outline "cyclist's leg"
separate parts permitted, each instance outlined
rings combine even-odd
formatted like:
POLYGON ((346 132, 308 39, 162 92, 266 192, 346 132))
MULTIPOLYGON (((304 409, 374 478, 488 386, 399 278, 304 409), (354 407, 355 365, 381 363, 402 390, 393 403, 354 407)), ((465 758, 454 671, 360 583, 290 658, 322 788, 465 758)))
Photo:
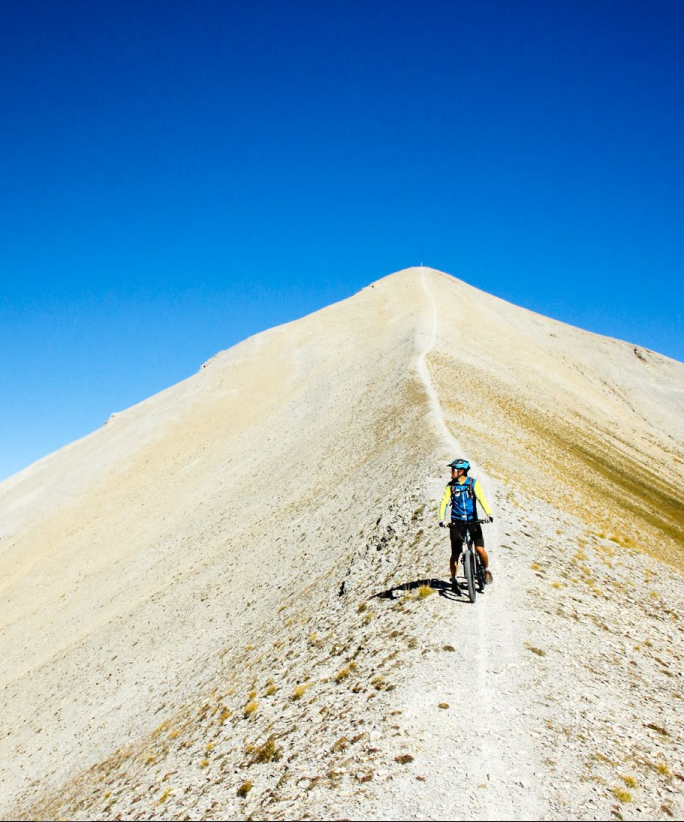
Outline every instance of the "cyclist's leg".
POLYGON ((488 556, 484 546, 484 542, 482 541, 479 543, 481 544, 475 543, 475 549, 480 557, 483 563, 485 570, 485 580, 486 584, 492 583, 493 577, 491 572, 488 566, 488 556))
POLYGON ((457 575, 458 563, 463 545, 463 533, 461 527, 450 527, 451 548, 450 569, 450 575, 453 580, 457 575))
POLYGON ((482 528, 477 521, 470 526, 470 532, 473 538, 473 542, 475 545, 475 549, 480 556, 485 568, 487 568, 489 564, 489 558, 485 549, 484 538, 482 535, 482 528))
POLYGON ((484 565, 485 569, 488 569, 489 562, 488 555, 485 549, 484 542, 482 539, 475 541, 475 549, 480 557, 484 565))

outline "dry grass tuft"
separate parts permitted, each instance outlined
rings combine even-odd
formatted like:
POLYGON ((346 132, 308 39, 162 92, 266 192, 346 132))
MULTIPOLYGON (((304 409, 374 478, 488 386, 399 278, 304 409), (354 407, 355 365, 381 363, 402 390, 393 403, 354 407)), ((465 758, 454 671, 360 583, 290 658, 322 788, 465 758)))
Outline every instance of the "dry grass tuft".
POLYGON ((302 697, 308 688, 311 687, 310 684, 300 684, 295 687, 292 697, 293 700, 296 701, 302 698, 302 697))
POLYGON ((246 719, 254 715, 258 709, 258 703, 253 700, 247 704, 243 710, 243 715, 246 719))
POLYGON ((351 674, 356 668, 356 664, 352 661, 348 665, 344 667, 336 673, 334 679, 338 684, 351 675, 351 674))
POLYGON ((612 789, 611 793, 618 802, 622 804, 626 804, 632 802, 632 797, 630 793, 622 788, 617 787, 612 789))
POLYGON ((342 736, 334 743, 331 749, 332 752, 336 753, 345 751, 349 747, 350 743, 346 736, 342 736))
POLYGON ((272 735, 262 745, 248 749, 251 754, 250 764, 260 764, 280 761, 282 757, 282 750, 275 744, 275 739, 272 735))

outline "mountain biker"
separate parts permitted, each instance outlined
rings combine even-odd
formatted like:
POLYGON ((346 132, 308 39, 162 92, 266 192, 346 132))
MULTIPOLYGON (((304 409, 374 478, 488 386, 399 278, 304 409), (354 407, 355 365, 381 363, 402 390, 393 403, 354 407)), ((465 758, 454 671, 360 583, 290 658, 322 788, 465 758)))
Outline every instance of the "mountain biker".
MULTIPOLYGON (((493 523, 493 517, 478 480, 467 476, 471 466, 467 460, 457 458, 447 465, 451 468, 451 481, 447 484, 440 506, 440 527, 446 527, 445 515, 447 506, 451 505, 451 523, 450 534, 452 551, 450 561, 451 584, 455 591, 459 589, 456 580, 458 563, 464 542, 467 522, 478 519, 477 504, 479 502, 487 516, 485 521, 493 523)), ((469 526, 476 550, 485 566, 485 581, 488 585, 494 580, 488 567, 489 563, 480 524, 476 523, 469 526)))

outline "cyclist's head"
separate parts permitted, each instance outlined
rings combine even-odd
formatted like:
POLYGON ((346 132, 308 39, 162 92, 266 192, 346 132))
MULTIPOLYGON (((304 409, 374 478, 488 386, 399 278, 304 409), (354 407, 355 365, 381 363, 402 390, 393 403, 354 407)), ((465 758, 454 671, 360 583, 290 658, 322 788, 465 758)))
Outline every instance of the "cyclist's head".
POLYGON ((453 470, 458 476, 461 470, 466 474, 467 474, 470 469, 470 464, 467 460, 458 458, 454 460, 447 465, 453 470))

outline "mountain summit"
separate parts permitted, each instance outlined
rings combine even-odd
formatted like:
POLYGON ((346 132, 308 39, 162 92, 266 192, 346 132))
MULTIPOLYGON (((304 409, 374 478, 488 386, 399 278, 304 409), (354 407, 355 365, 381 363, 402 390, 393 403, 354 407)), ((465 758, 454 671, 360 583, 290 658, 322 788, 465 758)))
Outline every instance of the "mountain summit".
POLYGON ((292 323, 271 329, 211 358, 195 376, 109 419, 101 429, 0 483, 0 538, 2 657, 1 809, 7 818, 574 818, 602 816, 636 803, 647 818, 683 814, 679 767, 684 547, 684 365, 626 342, 591 334, 517 307, 430 268, 412 268, 381 279, 350 298, 292 323), (447 480, 445 462, 466 455, 494 508, 495 522, 484 530, 496 582, 473 605, 447 591, 448 537, 437 526, 437 502, 447 480))

